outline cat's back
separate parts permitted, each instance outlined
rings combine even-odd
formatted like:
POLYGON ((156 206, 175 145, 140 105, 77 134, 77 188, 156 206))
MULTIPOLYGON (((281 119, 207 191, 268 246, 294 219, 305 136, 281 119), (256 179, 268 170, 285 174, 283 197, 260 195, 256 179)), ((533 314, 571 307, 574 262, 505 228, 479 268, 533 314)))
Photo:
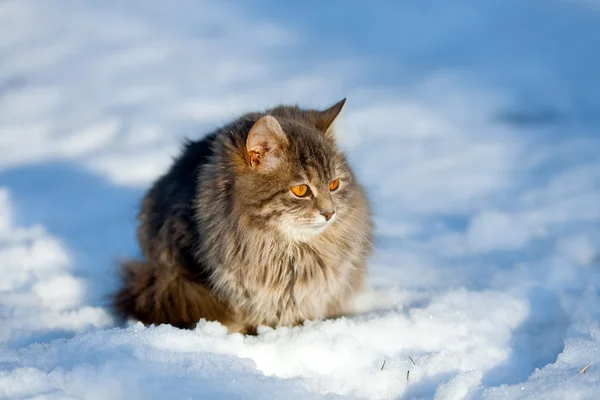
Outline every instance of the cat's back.
POLYGON ((195 191, 198 171, 201 166, 207 163, 213 152, 212 147, 217 134, 213 133, 198 141, 187 141, 180 155, 175 159, 173 164, 167 173, 157 180, 148 193, 148 197, 152 197, 157 207, 177 204, 186 203, 193 199, 195 191))
POLYGON ((193 246, 197 241, 197 228, 194 217, 194 198, 196 193, 198 172, 209 160, 214 151, 213 147, 217 132, 196 141, 188 140, 184 145, 181 153, 174 161, 168 172, 157 180, 148 191, 143 201, 139 216, 140 224, 138 230, 138 236, 145 256, 150 259, 157 259, 168 256, 172 257, 177 255, 186 266, 192 266, 195 262, 193 246))

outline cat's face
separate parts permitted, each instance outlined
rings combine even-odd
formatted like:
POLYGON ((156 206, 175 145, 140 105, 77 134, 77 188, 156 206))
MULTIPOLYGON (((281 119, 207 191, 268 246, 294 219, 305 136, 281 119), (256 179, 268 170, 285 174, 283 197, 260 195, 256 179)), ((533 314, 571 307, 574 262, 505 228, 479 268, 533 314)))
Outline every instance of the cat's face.
POLYGON ((306 241, 319 235, 334 225, 342 222, 355 187, 354 177, 343 154, 337 147, 330 128, 331 123, 323 130, 316 127, 313 121, 307 120, 267 116, 258 121, 249 133, 247 145, 250 171, 243 181, 245 202, 244 207, 249 214, 258 219, 265 229, 275 229, 294 241, 306 241))
POLYGON ((274 196, 271 202, 265 205, 265 210, 272 210, 273 215, 278 215, 272 222, 282 232, 292 239, 305 240, 323 232, 330 226, 339 222, 337 218, 343 218, 354 181, 345 160, 333 143, 322 137, 322 133, 318 132, 310 135, 303 131, 301 139, 289 134, 290 139, 289 148, 281 165, 278 179, 274 179, 273 186, 278 188, 279 195, 274 196))

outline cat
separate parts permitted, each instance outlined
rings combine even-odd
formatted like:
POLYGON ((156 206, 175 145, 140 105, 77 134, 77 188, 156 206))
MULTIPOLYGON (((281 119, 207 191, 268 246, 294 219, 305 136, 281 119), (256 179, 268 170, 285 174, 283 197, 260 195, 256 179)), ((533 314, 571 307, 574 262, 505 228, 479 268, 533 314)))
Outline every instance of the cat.
POLYGON ((113 298, 113 308, 120 318, 132 317, 146 324, 168 324, 182 328, 193 328, 201 318, 222 323, 231 332, 255 334, 258 326, 298 325, 307 320, 334 318, 351 312, 353 299, 363 290, 367 271, 367 259, 372 251, 373 226, 370 207, 366 194, 336 142, 334 124, 345 103, 346 98, 324 111, 281 105, 266 111, 247 114, 198 141, 187 141, 183 151, 166 174, 157 180, 144 198, 139 216, 138 238, 145 260, 122 263, 122 286, 113 298))

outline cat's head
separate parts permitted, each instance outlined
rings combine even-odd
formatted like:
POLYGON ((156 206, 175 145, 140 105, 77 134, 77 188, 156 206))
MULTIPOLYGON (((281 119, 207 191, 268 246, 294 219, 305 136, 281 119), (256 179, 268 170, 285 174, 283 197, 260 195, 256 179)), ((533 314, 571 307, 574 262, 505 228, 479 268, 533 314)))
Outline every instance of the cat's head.
POLYGON ((342 223, 349 210, 349 205, 357 185, 355 178, 341 150, 337 147, 333 127, 345 103, 345 99, 325 111, 303 110, 296 107, 281 106, 271 110, 255 122, 247 135, 245 150, 245 171, 242 179, 238 179, 238 194, 242 194, 241 200, 245 214, 257 224, 265 229, 275 229, 291 240, 306 241, 316 237, 334 225, 342 223))

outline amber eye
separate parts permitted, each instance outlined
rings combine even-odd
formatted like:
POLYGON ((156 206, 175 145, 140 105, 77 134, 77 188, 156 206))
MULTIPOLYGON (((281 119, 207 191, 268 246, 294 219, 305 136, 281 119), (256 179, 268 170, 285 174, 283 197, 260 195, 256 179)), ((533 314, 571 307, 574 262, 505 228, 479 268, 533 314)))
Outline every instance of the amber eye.
POLYGON ((296 196, 301 197, 306 197, 310 194, 310 190, 308 186, 306 185, 297 185, 299 186, 295 186, 291 187, 291 190, 296 196))
POLYGON ((335 191, 339 186, 340 181, 339 179, 335 179, 335 180, 331 182, 329 186, 330 190, 331 191, 335 191))

